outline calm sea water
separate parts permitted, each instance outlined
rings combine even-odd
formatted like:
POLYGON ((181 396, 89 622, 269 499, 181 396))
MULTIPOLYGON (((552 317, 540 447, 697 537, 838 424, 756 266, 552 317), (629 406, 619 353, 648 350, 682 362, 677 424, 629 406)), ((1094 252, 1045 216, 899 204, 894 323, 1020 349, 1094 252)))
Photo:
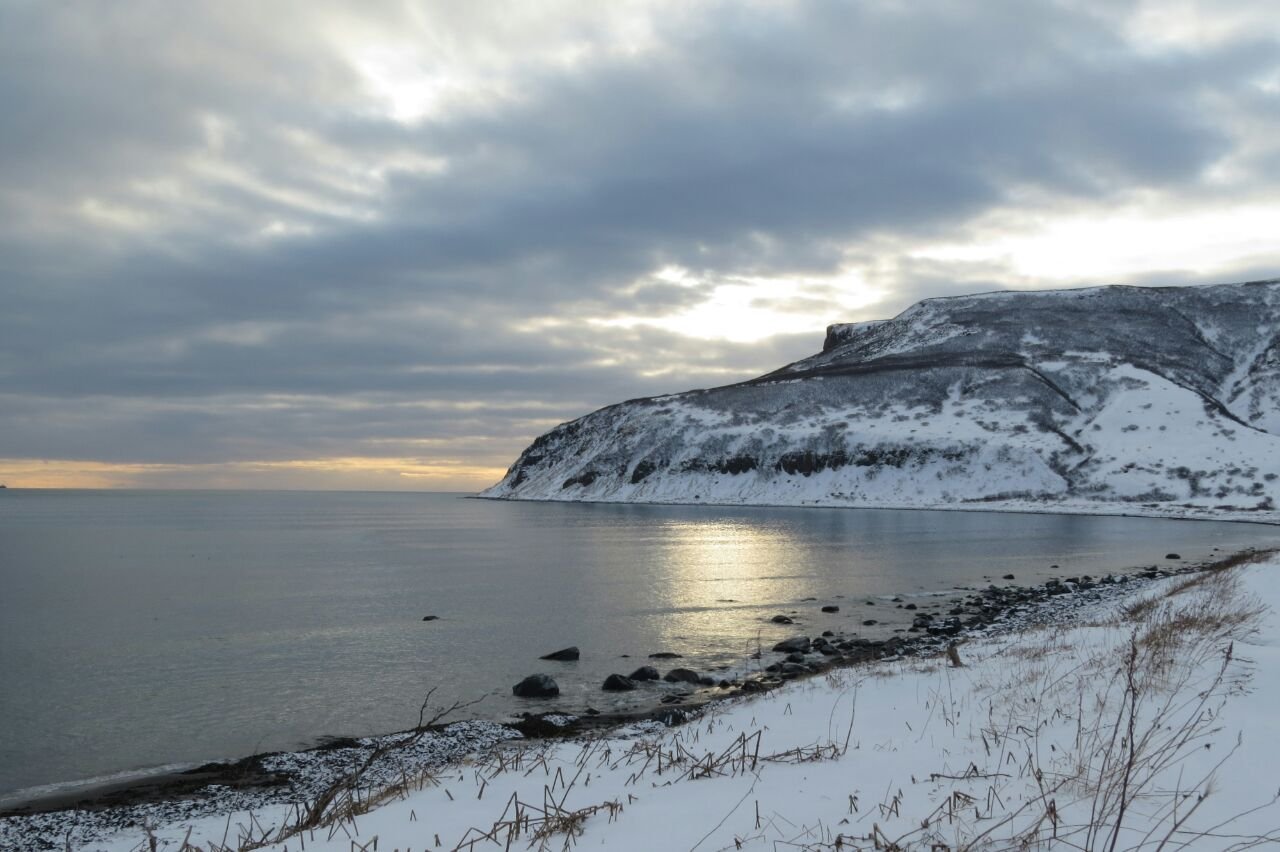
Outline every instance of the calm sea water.
POLYGON ((828 628, 872 632, 860 625, 870 612, 899 617, 888 596, 925 594, 1015 573, 1019 583, 1161 562, 1170 550, 1192 559, 1244 545, 1277 543, 1280 529, 1252 525, 1069 516, 901 511, 531 504, 467 500, 462 495, 385 493, 30 491, 0 491, 0 793, 136 769, 308 746, 324 735, 361 735, 411 727, 428 688, 443 702, 489 696, 468 714, 498 718, 520 710, 617 706, 597 688, 609 672, 630 672, 652 651, 679 651, 693 668, 740 664, 755 645, 790 634, 766 620, 776 612, 800 611, 806 633, 828 628), (537 670, 555 674, 564 692, 559 702, 530 704, 511 697, 510 685, 537 670), (541 663, 537 656, 573 643, 583 650, 579 663, 541 663), (834 601, 842 613, 823 616, 817 607, 834 601))

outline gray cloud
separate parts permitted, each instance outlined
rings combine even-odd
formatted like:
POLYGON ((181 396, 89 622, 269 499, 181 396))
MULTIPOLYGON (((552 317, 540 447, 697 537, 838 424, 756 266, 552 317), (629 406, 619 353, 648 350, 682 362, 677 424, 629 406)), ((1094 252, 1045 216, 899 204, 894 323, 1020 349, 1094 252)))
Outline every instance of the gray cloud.
MULTIPOLYGON (((1006 268, 925 261, 909 256, 915 242, 961 234, 991 210, 1067 208, 1155 191, 1186 199, 1222 197, 1232 186, 1275 199, 1274 147, 1263 141, 1277 114, 1277 95, 1256 82, 1277 71, 1275 41, 1251 27, 1194 48, 1156 49, 1124 33, 1124 5, 1006 2, 879 5, 812 1, 777 7, 654 7, 639 49, 621 51, 608 19, 571 24, 503 22, 496 11, 371 4, 358 17, 332 5, 210 4, 196 8, 141 2, 89 8, 14 2, 0 11, 0 209, 14 225, 0 240, 0 457, 207 462, 407 451, 424 439, 470 460, 512 452, 547 424, 618 399, 743 378, 812 352, 823 331, 738 345, 592 321, 668 315, 699 304, 727 276, 831 275, 857 257, 876 259, 883 299, 863 311, 892 314, 919 297, 1030 284, 1006 268), (345 46, 401 33, 427 38, 477 94, 407 123, 381 113, 345 46), (689 269, 700 282, 685 287, 651 278, 668 264, 689 269), (555 59, 562 41, 591 48, 572 64, 555 59), (1209 173, 1231 162, 1230 181, 1209 173)), ((820 312, 822 297, 779 290, 756 304, 820 312)))

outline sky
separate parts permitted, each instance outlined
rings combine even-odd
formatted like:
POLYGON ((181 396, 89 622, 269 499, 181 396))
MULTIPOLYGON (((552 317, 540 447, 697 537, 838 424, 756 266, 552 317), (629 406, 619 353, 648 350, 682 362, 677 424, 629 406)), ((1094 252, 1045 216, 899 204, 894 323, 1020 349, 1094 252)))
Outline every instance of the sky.
POLYGON ((1123 283, 1182 285, 1280 276, 1280 14, 1257 0, 779 0, 775 2, 337 2, 0 1, 0 480, 12 487, 97 487, 477 490, 493 482, 538 433, 615 401, 747 379, 818 351, 827 323, 890 317, 922 298, 983 291, 1123 283))

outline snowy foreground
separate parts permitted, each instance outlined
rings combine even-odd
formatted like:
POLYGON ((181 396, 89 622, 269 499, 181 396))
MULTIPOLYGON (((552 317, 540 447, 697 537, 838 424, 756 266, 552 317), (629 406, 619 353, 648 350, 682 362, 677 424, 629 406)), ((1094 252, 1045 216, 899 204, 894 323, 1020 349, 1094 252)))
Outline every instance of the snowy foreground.
POLYGON ((84 848, 111 850, 263 848, 277 850, 448 850, 606 848, 611 850, 1044 849, 1239 849, 1280 844, 1280 743, 1271 728, 1280 696, 1280 556, 1258 564, 1158 581, 1127 597, 1076 613, 1069 624, 968 641, 958 648, 960 668, 945 658, 885 661, 792 683, 768 694, 710 705, 687 724, 669 729, 652 722, 580 740, 511 741, 433 772, 402 777, 391 789, 337 794, 327 809, 338 817, 322 827, 292 833, 302 811, 278 807, 152 827, 150 838, 138 827, 84 848))

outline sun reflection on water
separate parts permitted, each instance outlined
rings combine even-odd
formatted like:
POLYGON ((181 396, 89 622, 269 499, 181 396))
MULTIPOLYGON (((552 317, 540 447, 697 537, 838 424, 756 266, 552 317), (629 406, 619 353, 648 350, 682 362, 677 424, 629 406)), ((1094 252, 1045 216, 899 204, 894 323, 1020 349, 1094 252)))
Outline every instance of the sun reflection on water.
POLYGON ((665 540, 660 551, 667 583, 654 591, 654 604, 667 612, 661 619, 662 639, 685 647, 693 639, 700 643, 741 642, 767 620, 767 616, 795 601, 805 588, 808 548, 788 527, 728 520, 714 523, 672 523, 664 529, 665 540))

